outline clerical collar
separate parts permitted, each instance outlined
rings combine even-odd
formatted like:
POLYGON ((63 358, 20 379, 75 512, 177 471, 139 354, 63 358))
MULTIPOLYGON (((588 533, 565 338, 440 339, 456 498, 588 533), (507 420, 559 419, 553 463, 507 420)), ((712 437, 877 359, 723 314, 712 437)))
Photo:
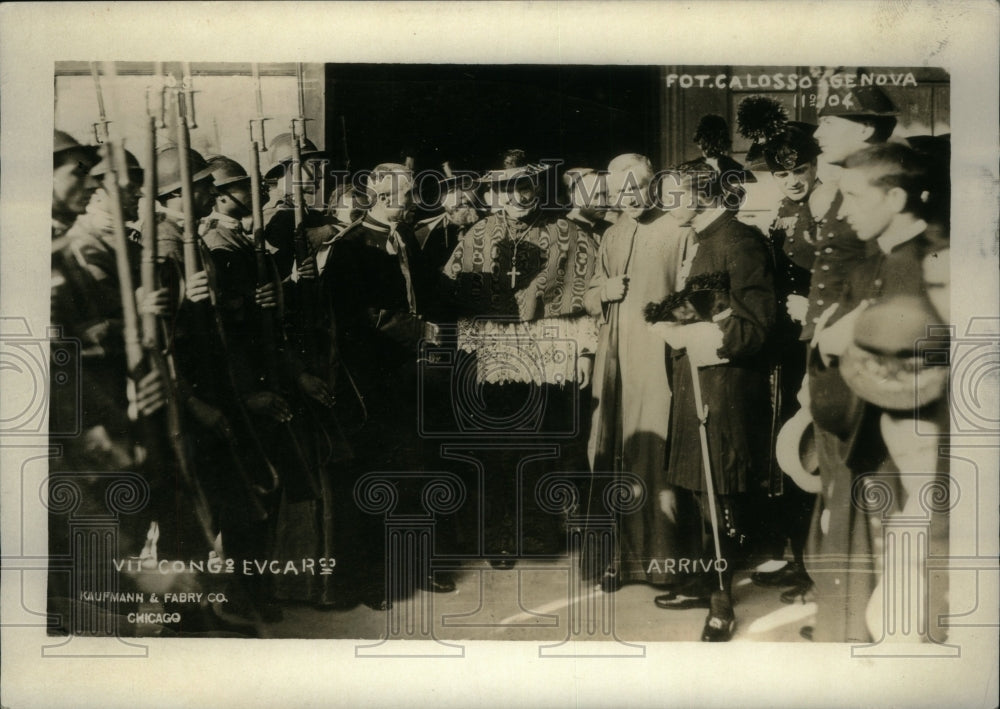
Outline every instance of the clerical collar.
POLYGON ((376 220, 369 215, 365 215, 363 221, 363 225, 370 230, 385 234, 389 233, 392 230, 390 224, 385 224, 376 220))
POLYGON ((723 219, 724 217, 733 215, 731 211, 721 207, 714 207, 706 210, 695 215, 690 222, 690 226, 699 234, 707 231, 710 227, 723 219))
POLYGON ((596 222, 582 215, 581 211, 578 207, 574 207, 566 214, 566 219, 582 224, 590 228, 595 226, 596 222))
POLYGON ((901 245, 911 240, 920 234, 927 230, 928 225, 922 218, 917 220, 901 228, 894 232, 888 230, 876 239, 879 247, 883 253, 888 254, 901 245))

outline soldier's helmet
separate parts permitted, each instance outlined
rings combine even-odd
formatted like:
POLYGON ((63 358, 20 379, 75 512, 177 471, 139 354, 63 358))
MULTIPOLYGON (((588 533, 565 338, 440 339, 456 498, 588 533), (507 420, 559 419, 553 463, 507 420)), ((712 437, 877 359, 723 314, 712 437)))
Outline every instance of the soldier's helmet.
POLYGON ((207 163, 211 171, 215 187, 219 188, 236 183, 243 182, 250 183, 250 177, 247 172, 239 163, 232 159, 221 155, 216 155, 208 158, 207 163))
MULTIPOLYGON (((101 161, 91 169, 90 174, 96 177, 100 177, 106 174, 109 169, 109 163, 106 151, 102 148, 100 151, 101 161)), ((125 153, 126 166, 130 175, 142 175, 143 169, 134 154, 126 150, 125 153)))
POLYGON ((70 135, 58 129, 54 129, 53 156, 66 151, 75 150, 87 154, 92 158, 95 163, 98 159, 98 151, 95 146, 85 145, 80 143, 70 135))
MULTIPOLYGON (((156 166, 157 181, 158 185, 157 195, 161 197, 176 191, 181 187, 180 166, 180 153, 178 148, 173 146, 164 148, 157 153, 156 166)), ((187 152, 192 184, 212 176, 212 171, 205 159, 198 152, 189 149, 187 152)))
MULTIPOLYGON (((286 167, 293 159, 292 133, 283 133, 278 135, 272 140, 268 150, 270 161, 269 166, 264 175, 264 179, 275 179, 281 177, 286 167)), ((305 161, 318 158, 325 157, 325 153, 319 150, 314 143, 307 138, 301 150, 301 159, 305 161)))

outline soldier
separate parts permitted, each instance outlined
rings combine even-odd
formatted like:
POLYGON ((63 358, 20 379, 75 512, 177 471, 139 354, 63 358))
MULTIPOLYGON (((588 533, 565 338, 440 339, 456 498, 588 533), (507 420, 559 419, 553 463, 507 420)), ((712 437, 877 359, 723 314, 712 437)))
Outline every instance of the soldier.
POLYGON ((90 146, 84 146, 63 131, 54 130, 53 165, 52 239, 63 236, 78 216, 84 213, 89 202, 98 185, 96 177, 89 174, 91 168, 99 162, 97 150, 90 146))
MULTIPOLYGON (((672 375, 671 427, 666 483, 693 492, 701 507, 703 520, 711 520, 721 553, 709 567, 718 572, 695 580, 691 587, 657 596, 656 606, 667 609, 710 608, 701 637, 704 642, 729 641, 735 625, 731 587, 734 571, 744 559, 747 539, 746 501, 765 471, 768 458, 769 358, 766 346, 776 313, 771 260, 762 234, 735 219, 740 192, 728 192, 717 174, 709 173, 704 192, 696 184, 691 192, 696 212, 690 222, 697 236, 681 267, 681 279, 686 286, 700 281, 713 298, 689 323, 663 322, 651 326, 669 346, 672 375), (706 423, 696 408, 698 387, 709 414, 706 423), (706 476, 711 475, 715 495, 710 494, 706 476), (701 447, 696 443, 703 434, 707 440, 701 447), (703 449, 707 450, 709 461, 703 460, 703 449)), ((688 175, 684 184, 691 185, 693 176, 688 175)))
MULTIPOLYGON (((272 161, 264 176, 269 193, 267 202, 264 207, 265 235, 282 279, 289 280, 294 266, 301 276, 315 278, 317 274, 314 258, 310 258, 300 264, 296 264, 294 243, 295 227, 293 181, 295 177, 292 167, 293 158, 292 133, 282 133, 273 139, 268 149, 272 161)), ((307 138, 301 151, 302 191, 304 203, 304 232, 312 254, 339 231, 325 214, 317 198, 322 192, 326 156, 307 138)))
MULTIPOLYGON (((771 349, 775 356, 772 389, 772 402, 775 418, 772 425, 772 441, 779 429, 799 408, 796 398, 805 373, 806 347, 799 339, 807 308, 812 267, 815 260, 815 224, 809 206, 809 198, 817 186, 817 157, 821 149, 811 135, 815 127, 802 123, 790 122, 761 147, 761 156, 783 195, 774 221, 769 231, 769 241, 775 264, 775 284, 778 301, 777 323, 772 336, 771 349)), ((790 587, 781 594, 782 601, 789 602, 803 596, 812 585, 804 569, 803 552, 815 497, 786 480, 769 486, 768 493, 772 495, 777 487, 777 496, 768 498, 759 509, 762 533, 771 537, 771 557, 780 564, 766 563, 750 576, 756 585, 790 587), (782 562, 786 537, 790 542, 794 561, 786 564, 782 562)), ((782 475, 772 456, 772 475, 782 475)))

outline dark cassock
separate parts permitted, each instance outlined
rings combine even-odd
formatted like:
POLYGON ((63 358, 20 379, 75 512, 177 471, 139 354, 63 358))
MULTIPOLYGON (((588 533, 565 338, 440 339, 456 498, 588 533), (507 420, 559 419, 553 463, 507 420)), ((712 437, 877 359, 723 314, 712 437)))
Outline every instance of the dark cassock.
MULTIPOLYGON (((716 561, 711 535, 704 538, 705 555, 719 564, 695 583, 701 607, 711 607, 702 636, 702 641, 727 641, 731 635, 733 618, 731 587, 733 574, 745 559, 748 523, 744 517, 748 495, 766 473, 769 450, 770 410, 769 373, 770 355, 766 347, 775 316, 775 300, 771 259, 762 233, 736 220, 734 211, 716 207, 698 214, 691 222, 696 234, 682 264, 680 285, 709 284, 707 291, 715 293, 708 305, 700 308, 698 321, 675 328, 676 336, 663 335, 670 347, 668 365, 672 373, 671 434, 665 482, 691 492, 699 501, 704 522, 710 531, 711 506, 708 496, 691 364, 696 363, 702 401, 707 410, 706 431, 722 558, 716 561)), ((684 596, 669 594, 656 600, 662 608, 690 608, 684 596)))
MULTIPOLYGON (((363 601, 373 607, 384 607, 385 592, 384 567, 385 529, 380 518, 362 511, 354 503, 354 482, 362 475, 374 471, 422 471, 422 444, 418 431, 417 406, 417 362, 419 346, 431 327, 420 313, 426 289, 419 247, 409 225, 400 221, 379 221, 371 212, 343 232, 333 242, 321 278, 322 297, 330 304, 336 325, 336 338, 344 374, 357 388, 365 406, 356 423, 344 422, 355 454, 353 472, 339 477, 333 494, 342 496, 341 519, 336 526, 336 536, 353 540, 337 559, 337 565, 351 571, 363 601)), ((405 504, 413 503, 412 495, 403 494, 405 504)))
MULTIPOLYGON (((882 438, 882 408, 863 400, 848 387, 840 370, 842 360, 826 363, 814 347, 809 357, 809 397, 820 457, 821 492, 814 512, 807 550, 807 564, 815 585, 818 610, 812 639, 819 641, 846 642, 869 642, 873 639, 865 616, 882 568, 882 510, 865 511, 856 501, 868 485, 889 484, 894 505, 906 500, 907 491, 882 438)), ((922 272, 925 260, 947 245, 942 233, 917 219, 907 231, 890 236, 884 235, 864 244, 870 255, 850 274, 837 307, 822 326, 829 329, 864 302, 901 296, 927 300, 927 286, 922 272)), ((947 554, 947 515, 936 513, 931 516, 931 544, 937 554, 947 554)), ((930 470, 947 476, 947 461, 934 454, 930 470)), ((939 410, 930 407, 915 414, 939 421, 939 410)), ((881 318, 882 328, 890 335, 901 326, 881 318)), ((912 351, 915 344, 911 341, 899 350, 912 351)), ((941 587, 935 588, 937 601, 941 601, 941 587)))
POLYGON ((645 483, 644 503, 638 511, 621 516, 617 558, 608 562, 616 569, 621 583, 644 581, 655 584, 667 584, 674 576, 663 569, 663 559, 683 554, 677 545, 676 528, 658 506, 671 419, 671 387, 667 370, 663 365, 665 350, 663 339, 649 329, 642 312, 647 303, 661 301, 676 290, 682 255, 695 234, 667 212, 652 208, 637 220, 623 213, 603 234, 594 275, 585 300, 588 310, 598 318, 600 326, 592 392, 594 403, 588 450, 590 462, 594 472, 627 471, 639 476, 645 483), (608 279, 628 275, 628 290, 622 302, 609 303, 602 300, 602 290, 608 279))
POLYGON ((508 156, 504 169, 491 172, 484 178, 501 204, 499 211, 480 221, 462 236, 444 269, 441 284, 442 301, 452 308, 458 324, 458 373, 466 373, 459 384, 468 392, 456 404, 456 416, 469 416, 471 423, 496 442, 509 442, 509 447, 483 454, 485 467, 478 492, 485 511, 485 550, 495 567, 509 568, 516 557, 558 554, 564 548, 565 532, 560 515, 541 510, 535 488, 542 475, 551 471, 579 472, 588 470, 582 447, 585 412, 581 407, 578 370, 591 364, 579 361, 596 351, 597 323, 584 307, 585 291, 596 266, 596 243, 569 221, 546 213, 541 208, 516 204, 520 193, 526 205, 537 192, 537 175, 545 169, 508 156), (555 445, 557 452, 528 461, 534 446, 555 445))

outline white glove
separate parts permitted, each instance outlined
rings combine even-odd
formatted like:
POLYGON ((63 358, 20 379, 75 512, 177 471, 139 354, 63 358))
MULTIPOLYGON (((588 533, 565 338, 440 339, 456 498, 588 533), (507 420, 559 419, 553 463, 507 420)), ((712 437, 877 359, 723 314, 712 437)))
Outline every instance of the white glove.
POLYGON ((668 345, 672 348, 677 350, 684 349, 686 345, 685 331, 687 326, 681 325, 674 322, 659 322, 648 325, 649 329, 663 340, 668 345))
POLYGON ((717 323, 699 322, 684 326, 687 331, 686 336, 687 355, 699 367, 704 367, 726 363, 728 359, 719 357, 718 351, 723 345, 723 332, 717 323))
POLYGON ((789 315, 792 320, 801 324, 805 322, 809 302, 807 298, 803 296, 794 294, 790 294, 787 298, 786 303, 786 309, 789 315))
POLYGON ((816 344, 825 365, 829 366, 831 359, 841 357, 854 340, 855 325, 861 313, 866 307, 868 303, 863 303, 832 325, 819 331, 816 337, 816 344))

